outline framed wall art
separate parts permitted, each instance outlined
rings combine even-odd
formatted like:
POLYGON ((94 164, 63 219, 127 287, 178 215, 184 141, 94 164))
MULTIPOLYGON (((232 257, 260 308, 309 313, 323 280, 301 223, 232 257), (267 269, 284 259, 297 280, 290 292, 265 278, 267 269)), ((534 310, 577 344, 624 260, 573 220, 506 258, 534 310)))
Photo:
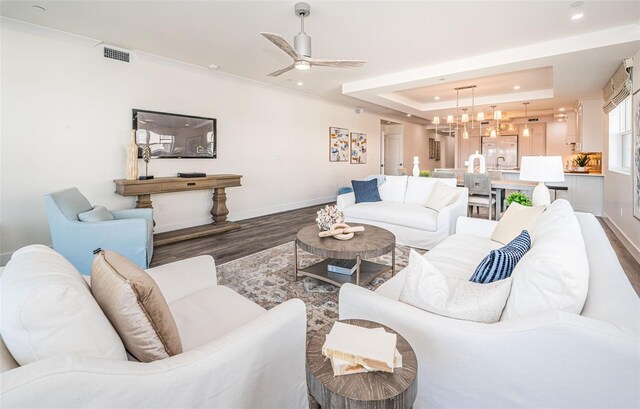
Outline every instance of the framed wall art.
POLYGON ((434 144, 434 159, 437 161, 441 160, 440 159, 440 141, 435 141, 434 144))
POLYGON ((429 159, 434 159, 435 157, 435 139, 433 138, 429 138, 429 159))
POLYGON ((637 91, 632 98, 632 120, 633 160, 632 164, 633 196, 633 216, 640 220, 640 91, 637 91))
POLYGON ((349 159, 349 130, 347 129, 335 127, 330 127, 329 130, 330 155, 329 158, 330 162, 347 162, 349 159))
POLYGON ((351 158, 350 160, 352 164, 366 164, 367 160, 367 136, 366 134, 351 132, 351 158))

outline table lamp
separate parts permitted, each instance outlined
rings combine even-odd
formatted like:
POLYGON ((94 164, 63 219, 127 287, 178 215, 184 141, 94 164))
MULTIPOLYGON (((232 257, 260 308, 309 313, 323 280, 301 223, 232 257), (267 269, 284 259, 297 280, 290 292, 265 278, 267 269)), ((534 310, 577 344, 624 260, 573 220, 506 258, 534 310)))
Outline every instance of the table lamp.
POLYGON ((549 190, 544 184, 544 182, 562 182, 565 180, 562 159, 560 156, 523 156, 521 159, 520 180, 539 182, 535 188, 532 195, 532 202, 534 206, 549 205, 551 202, 549 190))

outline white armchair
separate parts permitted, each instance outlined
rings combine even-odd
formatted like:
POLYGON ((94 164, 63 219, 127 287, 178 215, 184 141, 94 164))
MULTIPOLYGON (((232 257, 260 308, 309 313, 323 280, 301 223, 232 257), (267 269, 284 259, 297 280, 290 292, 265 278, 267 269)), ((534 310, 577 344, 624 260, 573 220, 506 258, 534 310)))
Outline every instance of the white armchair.
MULTIPOLYGON (((159 285, 175 318, 184 348, 184 353, 166 359, 148 363, 109 360, 70 355, 44 359, 0 373, 1 393, 0 402, 1 407, 63 407, 67 408, 112 407, 132 408, 139 407, 168 408, 206 407, 211 408, 300 408, 308 406, 305 375, 306 311, 303 301, 293 299, 267 311, 226 287, 217 285, 214 260, 208 256, 202 256, 147 270, 159 285)), ((10 358, 3 343, 2 358, 10 358)))

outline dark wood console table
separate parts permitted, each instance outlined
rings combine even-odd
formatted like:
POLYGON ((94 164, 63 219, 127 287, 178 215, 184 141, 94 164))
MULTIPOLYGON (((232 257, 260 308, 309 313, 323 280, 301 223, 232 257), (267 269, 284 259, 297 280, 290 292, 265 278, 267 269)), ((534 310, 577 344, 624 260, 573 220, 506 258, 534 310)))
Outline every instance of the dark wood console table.
POLYGON ((114 180, 116 187, 115 193, 125 196, 137 196, 136 208, 152 208, 151 194, 172 193, 176 192, 213 189, 213 204, 211 211, 212 224, 177 230, 154 235, 154 245, 161 245, 221 233, 240 228, 240 224, 227 221, 228 209, 226 205, 226 197, 225 188, 241 186, 241 175, 225 174, 220 174, 197 178, 163 177, 146 180, 128 180, 122 179, 114 180))

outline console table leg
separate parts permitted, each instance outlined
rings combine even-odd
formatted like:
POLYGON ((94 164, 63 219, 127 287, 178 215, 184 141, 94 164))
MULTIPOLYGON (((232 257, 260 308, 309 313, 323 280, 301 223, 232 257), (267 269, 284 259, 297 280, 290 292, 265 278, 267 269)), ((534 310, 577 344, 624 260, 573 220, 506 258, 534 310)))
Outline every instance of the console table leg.
POLYGON ((356 285, 360 286, 360 278, 361 262, 361 258, 358 254, 358 256, 356 256, 356 285))
POLYGON ((229 211, 226 205, 226 198, 225 187, 215 188, 213 195, 213 205, 210 212, 214 224, 222 223, 226 221, 229 211))
MULTIPOLYGON (((140 194, 142 195, 138 195, 138 198, 136 202, 136 208, 149 208, 153 209, 152 202, 150 196, 150 194, 140 194)), ((155 220, 153 220, 153 226, 155 227, 156 225, 155 220)))
POLYGON ((297 281, 298 267, 298 241, 299 240, 295 239, 294 244, 294 281, 297 281))

